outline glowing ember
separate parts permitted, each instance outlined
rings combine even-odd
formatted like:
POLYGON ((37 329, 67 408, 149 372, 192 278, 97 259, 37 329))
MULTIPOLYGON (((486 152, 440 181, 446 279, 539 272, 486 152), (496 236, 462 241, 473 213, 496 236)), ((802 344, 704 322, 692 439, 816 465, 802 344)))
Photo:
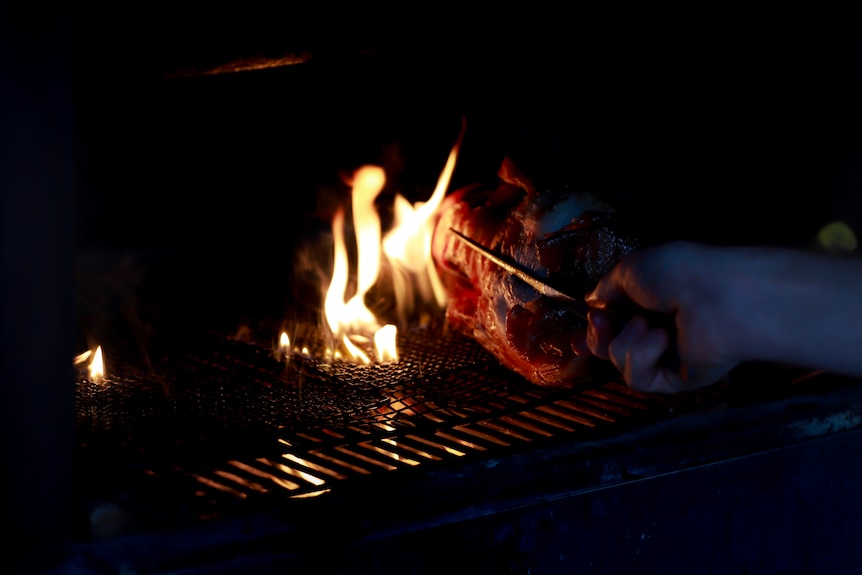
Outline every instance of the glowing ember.
MULTIPOLYGON (((377 361, 398 361, 397 329, 394 324, 380 321, 366 305, 366 296, 378 281, 383 263, 388 264, 392 283, 391 293, 394 297, 399 318, 405 320, 419 303, 434 303, 442 308, 446 302, 446 296, 435 270, 431 254, 431 243, 434 226, 433 217, 445 196, 453 172, 464 131, 463 123, 461 133, 452 149, 432 195, 428 201, 412 204, 399 193, 394 198, 392 228, 382 238, 381 221, 374 203, 387 182, 383 169, 376 166, 363 166, 353 174, 351 207, 356 246, 356 268, 352 276, 345 234, 345 209, 339 208, 334 215, 332 225, 334 256, 331 280, 325 296, 324 309, 326 322, 335 342, 340 341, 352 359, 370 364, 369 356, 361 347, 365 342, 374 343, 377 361)), ((327 356, 336 358, 340 355, 338 350, 328 350, 327 356)))

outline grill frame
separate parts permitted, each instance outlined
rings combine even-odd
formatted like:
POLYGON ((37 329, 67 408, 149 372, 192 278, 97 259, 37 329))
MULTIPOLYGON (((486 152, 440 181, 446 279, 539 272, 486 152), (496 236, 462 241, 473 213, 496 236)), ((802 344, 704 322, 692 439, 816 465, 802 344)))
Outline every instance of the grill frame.
MULTIPOLYGON (((85 565, 133 566, 149 572, 238 573, 249 568, 361 573, 388 572, 430 573, 453 561, 436 556, 432 549, 442 545, 475 555, 458 560, 459 567, 496 570, 502 566, 565 569, 591 558, 598 573, 636 561, 637 554, 646 550, 659 565, 660 550, 681 545, 703 550, 706 545, 691 524, 745 554, 720 558, 681 551, 688 567, 719 568, 766 562, 770 553, 805 559, 806 566, 843 566, 860 555, 825 535, 811 535, 804 548, 789 549, 781 542, 829 525, 845 532, 858 532, 862 527, 840 508, 856 506, 847 496, 851 485, 862 473, 858 458, 862 433, 862 387, 855 381, 819 374, 799 379, 796 371, 776 373, 774 367, 749 366, 727 390, 712 389, 713 398, 697 409, 680 409, 582 440, 565 433, 555 441, 536 441, 526 449, 496 449, 446 462, 348 477, 318 497, 241 499, 219 491, 218 512, 206 517, 207 505, 186 508, 185 522, 170 518, 113 537, 75 544, 75 561, 85 565), (753 524, 772 531, 758 534, 759 551, 745 548, 743 537, 753 537, 753 524), (784 380, 767 392, 751 390, 767 377, 784 380), (789 520, 794 514, 811 524, 803 529, 789 520), (775 519, 753 519, 765 509, 772 509, 775 519), (740 532, 728 534, 726 513, 740 532), (752 514, 751 528, 736 523, 752 514), (612 559, 606 552, 614 547, 622 554, 612 559), (844 553, 827 560, 829 549, 844 553), (673 484, 685 485, 685 491, 673 492, 673 484), (763 473, 764 479, 754 481, 750 473, 763 473), (637 541, 645 532, 655 539, 637 541), (833 491, 825 494, 819 480, 833 491)), ((201 489, 187 478, 194 471, 223 482, 217 471, 238 467, 210 462, 184 470, 185 484, 165 475, 136 484, 137 493, 165 494, 164 485, 201 489)), ((367 441, 367 430, 323 429, 302 435, 313 445, 316 433, 341 432, 343 440, 323 442, 331 449, 367 441)), ((777 560, 766 572, 777 572, 786 559, 777 560)), ((597 390, 589 384, 572 395, 597 390)), ((299 451, 303 446, 285 447, 280 452, 299 451)), ((618 393, 620 383, 610 382, 610 391, 618 393)), ((188 504, 185 494, 175 500, 188 504)))

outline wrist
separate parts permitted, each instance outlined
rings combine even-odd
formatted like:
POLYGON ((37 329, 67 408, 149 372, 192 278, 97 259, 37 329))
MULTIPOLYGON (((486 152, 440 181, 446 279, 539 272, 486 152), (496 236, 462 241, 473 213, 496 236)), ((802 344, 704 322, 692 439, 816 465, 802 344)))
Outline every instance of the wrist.
POLYGON ((836 367, 843 370, 841 363, 848 357, 855 357, 861 343, 858 319, 862 317, 859 295, 862 291, 862 279, 858 262, 841 261, 790 249, 747 248, 739 251, 738 271, 728 278, 725 288, 728 295, 723 316, 728 322, 728 332, 735 335, 729 339, 729 351, 741 361, 753 359, 815 367, 836 367))
POLYGON ((709 349, 713 361, 720 360, 729 364, 736 364, 752 358, 752 342, 756 337, 756 330, 749 319, 758 287, 758 263, 754 253, 748 253, 743 257, 733 248, 694 244, 687 244, 683 247, 689 251, 685 260, 690 263, 680 273, 685 275, 679 279, 687 288, 682 291, 678 309, 691 311, 685 322, 699 330, 698 339, 703 349, 709 349))

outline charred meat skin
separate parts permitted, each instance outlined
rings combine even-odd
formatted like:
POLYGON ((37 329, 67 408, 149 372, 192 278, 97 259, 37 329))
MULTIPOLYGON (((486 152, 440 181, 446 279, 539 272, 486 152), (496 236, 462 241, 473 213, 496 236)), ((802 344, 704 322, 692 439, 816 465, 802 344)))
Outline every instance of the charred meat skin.
POLYGON ((507 367, 534 383, 549 386, 568 385, 585 373, 586 361, 574 353, 571 343, 574 332, 585 326, 585 322, 561 303, 546 297, 475 252, 450 232, 452 228, 506 256, 563 291, 575 296, 584 295, 622 256, 638 247, 635 234, 620 223, 615 210, 591 194, 539 189, 506 158, 501 166, 496 187, 470 186, 451 193, 440 208, 432 248, 435 264, 449 296, 446 312, 447 323, 453 328, 473 338, 507 367))

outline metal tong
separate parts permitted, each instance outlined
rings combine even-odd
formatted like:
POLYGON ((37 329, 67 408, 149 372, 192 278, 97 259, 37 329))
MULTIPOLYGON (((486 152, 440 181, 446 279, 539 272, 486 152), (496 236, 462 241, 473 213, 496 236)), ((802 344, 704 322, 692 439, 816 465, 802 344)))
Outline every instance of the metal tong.
POLYGON ((574 297, 553 287, 532 273, 512 262, 476 241, 451 227, 451 232, 461 239, 468 246, 500 267, 507 272, 519 278, 545 296, 563 301, 576 315, 586 320, 589 307, 582 299, 574 297))

